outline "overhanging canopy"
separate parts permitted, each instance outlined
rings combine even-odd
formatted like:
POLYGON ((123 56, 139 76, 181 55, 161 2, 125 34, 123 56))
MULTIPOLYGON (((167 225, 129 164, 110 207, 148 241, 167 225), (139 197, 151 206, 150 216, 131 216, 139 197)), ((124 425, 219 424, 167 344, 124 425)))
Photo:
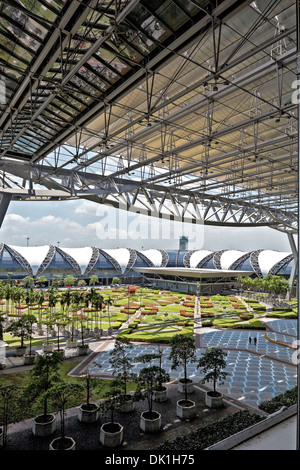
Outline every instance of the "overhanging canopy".
POLYGON ((199 279, 204 278, 217 278, 245 276, 249 276, 254 273, 250 271, 227 270, 209 269, 176 268, 152 268, 133 268, 133 270, 139 272, 147 274, 165 275, 174 277, 187 277, 199 279))
POLYGON ((129 210, 136 209, 152 216, 168 215, 171 219, 222 225, 266 225, 292 233, 297 232, 297 141, 297 104, 293 98, 296 76, 296 6, 294 0, 221 1, 163 0, 100 0, 59 0, 35 2, 14 0, 0 2, 0 75, 2 90, 0 109, 0 159, 1 193, 6 200, 59 200, 79 197, 129 210))

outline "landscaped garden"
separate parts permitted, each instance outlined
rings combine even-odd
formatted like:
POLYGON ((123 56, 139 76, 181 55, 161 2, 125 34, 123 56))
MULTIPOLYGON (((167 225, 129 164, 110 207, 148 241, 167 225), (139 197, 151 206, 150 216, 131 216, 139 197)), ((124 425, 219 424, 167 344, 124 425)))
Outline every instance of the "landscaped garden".
MULTIPOLYGON (((258 320, 260 315, 278 318, 297 318, 297 307, 294 301, 284 308, 273 308, 272 313, 266 313, 266 307, 256 299, 244 297, 243 302, 233 295, 222 295, 200 296, 200 309, 195 312, 195 296, 171 291, 161 291, 149 288, 134 287, 130 290, 124 287, 120 288, 67 288, 60 290, 53 287, 43 290, 0 284, 0 294, 1 318, 4 325, 4 339, 10 348, 14 348, 22 341, 17 332, 21 329, 14 329, 11 325, 21 319, 28 322, 30 315, 34 330, 47 337, 47 342, 51 342, 51 337, 64 336, 74 340, 74 336, 83 338, 89 335, 100 337, 107 332, 117 331, 122 337, 130 337, 130 341, 153 342, 169 342, 175 334, 193 335, 195 325, 199 326, 201 317, 201 327, 264 329, 264 324, 258 320), (10 331, 6 328, 10 326, 10 331)), ((41 346, 45 339, 35 336, 31 339, 33 347, 41 346)), ((23 344, 29 346, 29 331, 24 333, 23 344)))
MULTIPOLYGON (((60 355, 60 366, 54 380, 59 386, 40 395, 47 399, 47 416, 58 409, 63 413, 66 407, 77 406, 83 402, 82 414, 92 410, 113 416, 116 411, 129 404, 130 400, 148 400, 149 409, 145 415, 154 416, 152 396, 164 390, 163 382, 169 382, 168 374, 151 361, 159 358, 159 343, 166 343, 173 348, 177 337, 194 345, 193 337, 195 332, 195 327, 265 329, 264 325, 259 319, 261 315, 282 318, 294 318, 297 313, 295 299, 285 308, 273 308, 272 312, 267 314, 265 304, 246 296, 241 300, 234 295, 222 295, 200 296, 198 309, 195 296, 171 291, 160 291, 156 289, 136 287, 87 288, 83 287, 74 289, 69 287, 59 290, 54 287, 45 290, 0 284, 1 311, 0 316, 1 334, 9 350, 16 349, 16 355, 21 345, 26 347, 27 355, 34 356, 33 349, 51 345, 58 346, 51 354, 62 352, 69 342, 75 341, 79 347, 86 349, 91 338, 98 338, 109 333, 116 332, 116 345, 120 346, 119 356, 113 358, 112 363, 117 379, 112 381, 97 379, 97 385, 92 393, 92 381, 87 389, 86 378, 68 377, 68 373, 79 361, 77 356, 71 362, 63 363, 63 355, 60 355), (129 372, 124 377, 124 367, 130 367, 126 354, 122 356, 122 344, 125 348, 134 342, 157 343, 158 354, 147 354, 135 359, 146 365, 136 377, 129 372)), ((22 405, 25 396, 17 394, 19 390, 30 390, 33 394, 36 384, 28 371, 3 375, 2 390, 6 401, 6 391, 11 392, 11 403, 17 411, 16 400, 22 405)), ((10 418, 12 421, 32 416, 41 410, 43 401, 32 400, 29 406, 22 406, 19 416, 13 414, 10 418)), ((192 401, 185 396, 185 413, 192 413, 192 401)), ((39 361, 50 356, 44 351, 43 355, 33 359, 34 368, 38 365, 39 361)), ((178 367, 184 357, 176 354, 174 367, 178 367)), ((114 428, 112 418, 106 425, 109 431, 114 428)), ((38 381, 42 376, 39 370, 34 380, 38 381)), ((204 440, 202 446, 211 441, 204 440)), ((225 428, 225 421, 221 426, 225 428)))

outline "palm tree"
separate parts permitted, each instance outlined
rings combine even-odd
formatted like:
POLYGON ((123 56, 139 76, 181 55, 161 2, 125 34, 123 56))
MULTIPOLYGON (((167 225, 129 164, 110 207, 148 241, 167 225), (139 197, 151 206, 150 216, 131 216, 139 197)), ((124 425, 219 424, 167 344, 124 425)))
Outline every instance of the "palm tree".
POLYGON ((109 310, 109 306, 113 304, 113 300, 110 296, 106 299, 105 299, 104 303, 107 307, 107 316, 108 314, 109 327, 111 326, 110 317, 109 310))
MULTIPOLYGON (((1 280, 0 283, 0 299, 2 302, 5 297, 5 286, 1 280)), ((3 305, 2 307, 2 314, 3 312, 3 305)))
POLYGON ((25 292, 23 288, 19 286, 15 286, 11 288, 11 300, 13 300, 14 304, 14 309, 16 308, 16 304, 20 304, 25 294, 25 292))
POLYGON ((35 302, 36 298, 35 291, 34 293, 33 287, 30 287, 30 290, 25 292, 25 297, 24 299, 27 306, 28 313, 29 315, 29 307, 35 302))
MULTIPOLYGON (((53 314, 53 310, 56 304, 57 297, 57 293, 56 289, 51 286, 47 293, 49 310, 49 320, 47 323, 47 331, 53 324, 53 317, 52 319, 53 314)), ((48 343, 48 338, 47 341, 48 343)))
MULTIPOLYGON (((97 296, 97 291, 93 288, 92 287, 86 295, 86 297, 89 303, 94 308, 95 308, 94 301, 97 296)), ((95 323, 96 327, 98 327, 98 323, 97 314, 98 316, 97 312, 94 312, 95 323)))
POLYGON ((72 301, 73 309, 74 313, 77 312, 80 307, 84 302, 84 295, 82 292, 78 291, 71 293, 72 297, 72 301))
POLYGON ((38 305, 38 310, 39 324, 39 328, 42 328, 42 306, 45 300, 45 295, 43 291, 39 291, 41 292, 37 292, 36 296, 36 300, 38 305))
MULTIPOLYGON (((96 312, 100 311, 100 329, 102 329, 102 315, 101 317, 103 302, 103 297, 101 294, 97 293, 94 297, 92 301, 95 308, 96 308, 96 312)), ((98 323, 97 321, 97 325, 98 327, 98 323)))

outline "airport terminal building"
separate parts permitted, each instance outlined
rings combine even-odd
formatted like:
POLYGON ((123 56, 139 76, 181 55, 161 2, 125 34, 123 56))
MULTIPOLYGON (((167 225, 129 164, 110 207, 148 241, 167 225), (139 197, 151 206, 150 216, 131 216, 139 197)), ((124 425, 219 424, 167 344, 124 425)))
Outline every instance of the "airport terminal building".
POLYGON ((57 275, 64 277, 69 274, 79 279, 89 280, 92 275, 97 275, 100 285, 109 285, 114 277, 119 277, 122 283, 151 283, 163 288, 172 288, 191 291, 195 290, 196 283, 200 280, 202 285, 210 286, 209 290, 213 292, 236 282, 236 278, 240 276, 255 276, 262 277, 268 274, 282 274, 289 277, 293 266, 293 255, 288 252, 282 252, 271 250, 257 250, 248 252, 237 250, 223 250, 219 251, 199 250, 171 250, 149 249, 140 251, 129 248, 105 249, 97 247, 63 248, 52 245, 36 246, 32 247, 24 246, 14 246, 2 243, 0 247, 0 278, 4 280, 10 275, 12 279, 21 279, 26 276, 30 276, 36 279, 42 276, 50 281, 57 275))

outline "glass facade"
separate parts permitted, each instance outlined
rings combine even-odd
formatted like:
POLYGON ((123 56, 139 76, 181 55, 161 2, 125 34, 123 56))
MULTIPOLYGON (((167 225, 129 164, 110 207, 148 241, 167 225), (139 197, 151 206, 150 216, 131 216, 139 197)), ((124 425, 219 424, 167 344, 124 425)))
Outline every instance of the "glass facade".
MULTIPOLYGON (((109 254, 100 248, 96 259, 92 258, 92 251, 85 248, 79 253, 80 257, 87 256, 85 264, 87 268, 90 262, 94 266, 85 273, 84 268, 79 275, 76 261, 72 257, 66 248, 65 257, 64 250, 51 247, 49 258, 48 253, 43 261, 42 258, 40 267, 35 266, 37 257, 30 256, 35 268, 32 272, 50 279, 58 275, 64 276, 70 274, 77 278, 88 278, 94 274, 100 279, 110 279, 117 277, 129 279, 146 276, 134 269, 153 267, 180 268, 189 268, 190 258, 188 250, 172 250, 160 253, 159 262, 157 256, 156 263, 147 256, 147 252, 139 253, 139 251, 122 249, 122 252, 111 250, 109 254), (165 267, 165 260, 168 260, 165 267)), ((11 247, 2 243, 0 254, 0 278, 7 279, 7 273, 12 273, 12 278, 22 278, 29 274, 31 266, 29 258, 25 258, 26 250, 22 250, 21 247, 11 247), (22 257, 17 253, 22 251, 22 257)), ((291 255, 282 254, 274 250, 274 260, 282 257, 283 262, 264 265, 258 261, 261 272, 265 275, 270 272, 288 276, 292 273, 293 261, 291 255)), ((250 259, 250 253, 245 252, 227 268, 236 271, 247 271, 251 275, 255 275, 250 259)), ((203 252, 204 257, 199 249, 199 264, 190 268, 207 269, 216 269, 214 262, 214 253, 207 255, 207 251, 203 252)), ((269 249, 268 260, 272 254, 269 249)), ((261 260, 266 259, 261 256, 261 260)))

